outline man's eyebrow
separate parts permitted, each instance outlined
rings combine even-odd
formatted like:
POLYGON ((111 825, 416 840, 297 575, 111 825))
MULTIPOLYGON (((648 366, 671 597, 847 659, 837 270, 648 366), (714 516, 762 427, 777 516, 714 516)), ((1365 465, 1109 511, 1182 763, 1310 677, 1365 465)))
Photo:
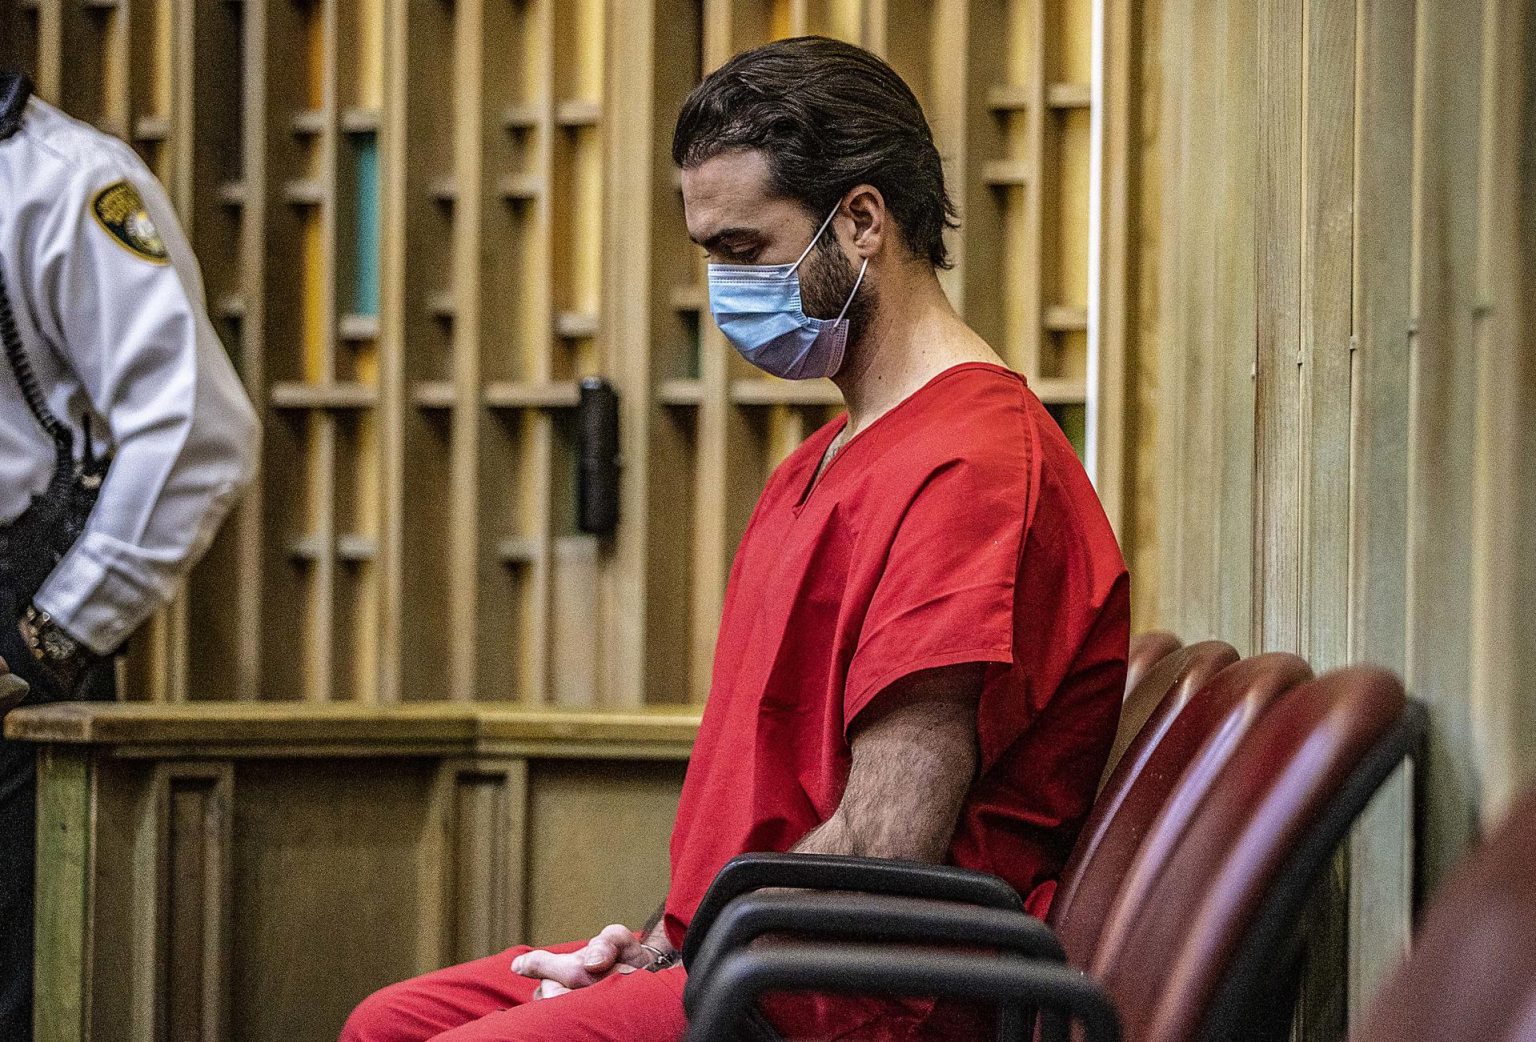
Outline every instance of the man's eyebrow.
POLYGON ((756 237, 760 234, 756 229, 740 227, 731 227, 719 231, 701 241, 690 236, 691 240, 706 250, 712 252, 721 241, 730 238, 744 236, 756 237))

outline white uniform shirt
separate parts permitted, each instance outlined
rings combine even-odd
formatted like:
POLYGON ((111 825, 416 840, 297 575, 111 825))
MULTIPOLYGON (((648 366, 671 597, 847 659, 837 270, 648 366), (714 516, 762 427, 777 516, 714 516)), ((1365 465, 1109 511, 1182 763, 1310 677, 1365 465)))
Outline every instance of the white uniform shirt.
MULTIPOLYGON (((98 454, 109 447, 115 456, 83 536, 37 593, 34 601, 70 634, 98 652, 112 651, 170 596, 177 581, 203 551, 241 488, 249 481, 258 456, 259 429, 253 409, 207 316, 199 269, 162 188, 131 148, 33 98, 19 132, 0 143, 0 264, 23 346, 55 416, 74 430, 77 456, 83 449, 81 417, 89 412, 98 454)), ((55 447, 29 412, 16 380, 0 354, 0 522, 13 521, 48 483, 55 464, 55 447)))

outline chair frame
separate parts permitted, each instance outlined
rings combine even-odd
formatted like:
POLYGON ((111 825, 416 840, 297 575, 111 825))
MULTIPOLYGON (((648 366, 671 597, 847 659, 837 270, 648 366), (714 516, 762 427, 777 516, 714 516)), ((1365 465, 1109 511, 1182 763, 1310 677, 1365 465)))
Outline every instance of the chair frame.
MULTIPOLYGON (((745 855, 731 863, 732 885, 723 890, 697 938, 690 936, 697 959, 712 925, 730 921, 729 934, 713 943, 690 980, 690 1010, 700 1018, 689 1042, 712 1042, 733 1036, 708 1033, 744 1014, 764 990, 798 990, 884 992, 1004 1000, 1074 1016, 1084 1023, 1090 1041, 1120 1037, 1112 1000, 1097 981, 1046 956, 1020 963, 1028 945, 1043 944, 1032 932, 1044 926, 975 880, 979 873, 948 867, 820 855, 795 876, 803 882, 789 882, 781 871, 807 855, 745 855), (992 918, 1009 923, 990 935, 1018 940, 1018 946, 999 945, 1004 955, 975 956, 935 950, 913 929, 893 929, 883 936, 876 912, 911 899, 933 897, 923 886, 936 882, 951 894, 989 892, 994 901, 964 914, 967 919, 992 918), (750 891, 774 886, 858 891, 867 879, 884 886, 885 903, 860 910, 858 894, 842 894, 838 917, 869 915, 869 922, 858 927, 857 940, 884 939, 909 945, 897 952, 821 942, 758 951, 744 946, 761 933, 753 924, 772 923, 771 929, 801 933, 789 923, 807 923, 828 907, 817 894, 751 895, 750 891), (737 901, 752 901, 739 914, 726 907, 737 901), (921 967, 917 973, 902 972, 899 966, 921 967), (1102 1020, 1107 1008, 1112 1027, 1102 1020), (718 1012, 729 1005, 738 1013, 718 1012)), ((1199 1042, 1222 1042, 1251 1035, 1255 1013, 1275 994, 1274 953, 1295 943, 1298 918, 1312 890, 1356 820, 1399 764, 1419 759, 1428 719, 1423 704, 1407 698, 1398 717, 1361 757, 1284 858, 1215 989, 1198 1031, 1199 1042)), ((830 924, 805 931, 819 937, 840 936, 830 924)), ((922 914, 902 919, 907 927, 921 923, 922 914)))

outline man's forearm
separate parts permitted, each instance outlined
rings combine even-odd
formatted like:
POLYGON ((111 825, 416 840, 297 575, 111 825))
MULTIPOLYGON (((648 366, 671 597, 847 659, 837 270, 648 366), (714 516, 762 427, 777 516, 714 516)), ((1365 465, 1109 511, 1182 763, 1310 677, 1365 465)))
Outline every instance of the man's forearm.
POLYGON ((675 954, 665 927, 665 903, 663 903, 646 922, 640 931, 641 943, 665 953, 675 954))

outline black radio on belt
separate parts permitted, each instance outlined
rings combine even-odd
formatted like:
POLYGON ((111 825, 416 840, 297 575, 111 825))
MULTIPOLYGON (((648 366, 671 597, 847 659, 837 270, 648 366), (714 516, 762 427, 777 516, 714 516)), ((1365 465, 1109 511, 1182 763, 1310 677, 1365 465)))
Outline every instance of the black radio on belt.
POLYGON ((84 451, 79 461, 73 456, 74 433, 51 414, 21 344, 6 289, 4 272, 0 269, 0 337, 11 370, 34 417, 55 445, 55 470, 45 491, 34 496, 25 511, 12 522, 0 527, 0 580, 18 604, 27 604, 59 562, 82 535, 110 463, 110 457, 97 458, 92 443, 89 415, 84 418, 84 451))

